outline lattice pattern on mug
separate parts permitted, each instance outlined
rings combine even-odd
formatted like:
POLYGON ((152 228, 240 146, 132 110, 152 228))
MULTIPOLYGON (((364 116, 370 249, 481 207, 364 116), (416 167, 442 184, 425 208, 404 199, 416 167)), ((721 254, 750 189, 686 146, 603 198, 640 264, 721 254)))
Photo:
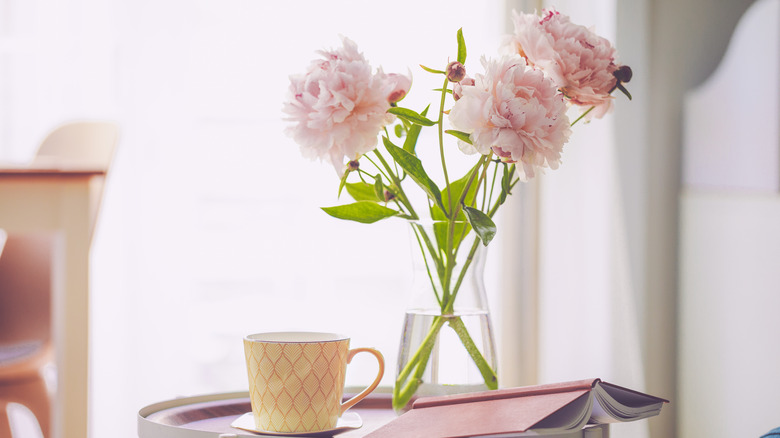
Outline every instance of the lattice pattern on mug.
POLYGON ((260 343, 244 340, 249 379, 250 397, 257 428, 264 430, 271 430, 281 432, 297 432, 325 430, 335 427, 340 413, 344 379, 345 364, 349 348, 349 340, 314 343, 260 343))

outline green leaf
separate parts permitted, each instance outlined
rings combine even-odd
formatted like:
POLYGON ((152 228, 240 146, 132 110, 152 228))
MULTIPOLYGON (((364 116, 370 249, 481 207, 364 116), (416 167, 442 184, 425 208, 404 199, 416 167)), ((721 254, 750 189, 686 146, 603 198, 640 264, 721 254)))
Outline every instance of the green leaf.
MULTIPOLYGON (((471 169, 461 178, 450 183, 449 190, 442 190, 442 203, 449 208, 449 197, 451 196, 453 200, 453 205, 459 201, 468 182, 472 173, 478 166, 477 165, 471 169)), ((462 209, 457 216, 454 231, 454 241, 453 246, 458 247, 462 240, 467 236, 471 229, 462 209)), ((436 237, 442 248, 444 248, 448 229, 446 225, 435 224, 434 229, 436 237)), ((468 190, 464 200, 465 205, 473 203, 477 190, 476 178, 468 190)), ((431 216, 434 220, 441 221, 448 219, 440 207, 434 205, 431 209, 431 216)))
POLYGON ((444 210, 441 193, 439 189, 436 185, 430 178, 425 171, 421 161, 414 155, 399 147, 393 144, 384 135, 382 138, 386 148, 395 161, 427 194, 438 206, 444 210))
POLYGON ((339 187, 338 190, 337 198, 339 198, 341 194, 343 189, 345 186, 348 175, 350 172, 349 170, 345 170, 345 171, 340 181, 339 187))
POLYGON ((485 246, 493 239, 496 233, 496 227, 492 219, 480 210, 467 206, 463 206, 464 212, 465 212, 469 222, 485 246))
POLYGON ((443 71, 430 68, 420 64, 420 67, 424 70, 430 73, 439 74, 443 74, 443 75, 447 74, 443 71))
MULTIPOLYGON (((453 205, 460 201, 464 189, 470 178, 471 174, 478 165, 471 169, 461 178, 450 183, 449 190, 442 190, 442 202, 448 209, 450 204, 449 200, 451 195, 453 201, 453 205)), ((458 247, 462 240, 467 236, 471 229, 462 209, 457 216, 454 231, 454 241, 453 246, 458 247)), ((476 179, 470 187, 464 199, 464 204, 470 204, 473 202, 477 189, 476 179)), ((447 218, 442 209, 434 205, 431 209, 431 215, 434 220, 446 220, 447 218)), ((434 227, 437 239, 444 248, 446 236, 446 225, 444 229, 434 227)))
MULTIPOLYGON (((466 185, 470 179, 471 175, 479 165, 476 165, 467 172, 464 176, 450 184, 450 190, 453 201, 458 202, 462 195, 466 185)), ((463 201, 467 205, 473 204, 474 197, 477 190, 477 178, 474 179, 463 201)), ((443 194, 443 202, 448 202, 446 190, 443 194)))
POLYGON ((373 188, 376 197, 382 201, 384 201, 385 198, 384 193, 384 185, 382 181, 381 174, 378 174, 375 178, 375 182, 373 188))
POLYGON ((473 144, 471 140, 470 139, 470 135, 467 133, 461 131, 453 130, 445 130, 444 132, 453 136, 469 144, 473 144))
MULTIPOLYGON (((440 221, 434 222, 433 227, 437 245, 441 251, 446 251, 447 245, 446 243, 449 230, 449 222, 445 221, 440 221)), ((453 247, 457 248, 466 236, 470 232, 471 228, 470 224, 465 219, 462 221, 460 220, 454 223, 453 230, 453 247)))
POLYGON ((461 64, 465 64, 467 53, 465 41, 464 36, 463 38, 462 28, 457 31, 458 53, 457 59, 461 64))
POLYGON ((380 200, 375 193, 374 186, 370 184, 363 182, 358 182, 356 183, 347 183, 346 186, 347 191, 352 198, 356 201, 366 201, 379 202, 380 200))
MULTIPOLYGON (((422 126, 415 124, 413 124, 408 133, 403 145, 403 149, 410 153, 415 154, 415 150, 417 141, 420 133, 422 129, 422 126)), ((426 116, 430 106, 429 104, 422 112, 421 115, 426 116)))
MULTIPOLYGON (((476 165, 467 172, 464 176, 457 180, 450 183, 449 190, 445 189, 441 191, 442 195, 442 203, 449 208, 449 197, 452 196, 454 206, 459 201, 465 187, 473 171, 479 165, 476 165)), ((469 190, 463 202, 467 205, 472 204, 477 190, 476 178, 475 181, 469 188, 469 190)), ((447 218, 443 211, 439 207, 435 206, 431 210, 432 218, 435 220, 445 220, 447 218)), ((457 221, 467 221, 462 212, 458 216, 457 221)))
POLYGON ((394 130, 396 137, 400 138, 403 137, 403 126, 401 125, 395 125, 394 130))
POLYGON ((414 124, 425 126, 431 126, 436 125, 437 122, 432 121, 423 116, 416 112, 410 109, 399 107, 391 107, 387 112, 414 124))
POLYGON ((323 207, 322 210, 333 217, 344 220, 349 220, 369 224, 398 214, 397 211, 370 201, 359 201, 354 203, 339 206, 329 207, 323 207))

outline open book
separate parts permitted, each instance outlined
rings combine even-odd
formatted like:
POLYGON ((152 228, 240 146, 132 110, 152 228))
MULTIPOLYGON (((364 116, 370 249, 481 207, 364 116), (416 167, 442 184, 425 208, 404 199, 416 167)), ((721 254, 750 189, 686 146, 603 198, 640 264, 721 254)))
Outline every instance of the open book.
POLYGON ((591 432, 600 432, 596 435, 586 434, 586 426, 638 420, 658 415, 666 400, 594 379, 448 396, 420 398, 415 402, 412 409, 384 426, 369 434, 366 438, 450 438, 483 437, 501 438, 518 436, 577 437, 599 436, 605 428, 594 428, 591 432))

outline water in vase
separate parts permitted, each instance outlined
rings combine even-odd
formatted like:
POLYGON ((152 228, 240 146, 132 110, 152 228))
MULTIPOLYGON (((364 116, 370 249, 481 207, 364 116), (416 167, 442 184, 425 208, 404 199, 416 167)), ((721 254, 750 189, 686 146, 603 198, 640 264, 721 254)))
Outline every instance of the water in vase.
MULTIPOLYGON (((488 389, 480 372, 455 331, 446 322, 440 331, 425 372, 422 377, 423 382, 416 393, 416 397, 480 391, 488 389)), ((434 311, 413 310, 406 313, 399 355, 399 372, 421 344, 427 335, 438 313, 434 311)), ((464 323, 472 339, 490 365, 495 369, 497 362, 493 348, 492 329, 488 312, 484 310, 455 312, 464 323)))

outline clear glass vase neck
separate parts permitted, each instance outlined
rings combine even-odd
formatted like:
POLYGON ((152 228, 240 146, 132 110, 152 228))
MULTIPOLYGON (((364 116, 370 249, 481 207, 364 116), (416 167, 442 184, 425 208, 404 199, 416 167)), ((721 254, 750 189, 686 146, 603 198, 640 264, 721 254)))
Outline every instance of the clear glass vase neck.
POLYGON ((486 249, 479 241, 474 231, 464 222, 451 223, 444 221, 412 221, 410 227, 413 280, 411 309, 440 314, 455 314, 463 312, 469 313, 487 311, 487 303, 483 278, 486 254, 486 249))

